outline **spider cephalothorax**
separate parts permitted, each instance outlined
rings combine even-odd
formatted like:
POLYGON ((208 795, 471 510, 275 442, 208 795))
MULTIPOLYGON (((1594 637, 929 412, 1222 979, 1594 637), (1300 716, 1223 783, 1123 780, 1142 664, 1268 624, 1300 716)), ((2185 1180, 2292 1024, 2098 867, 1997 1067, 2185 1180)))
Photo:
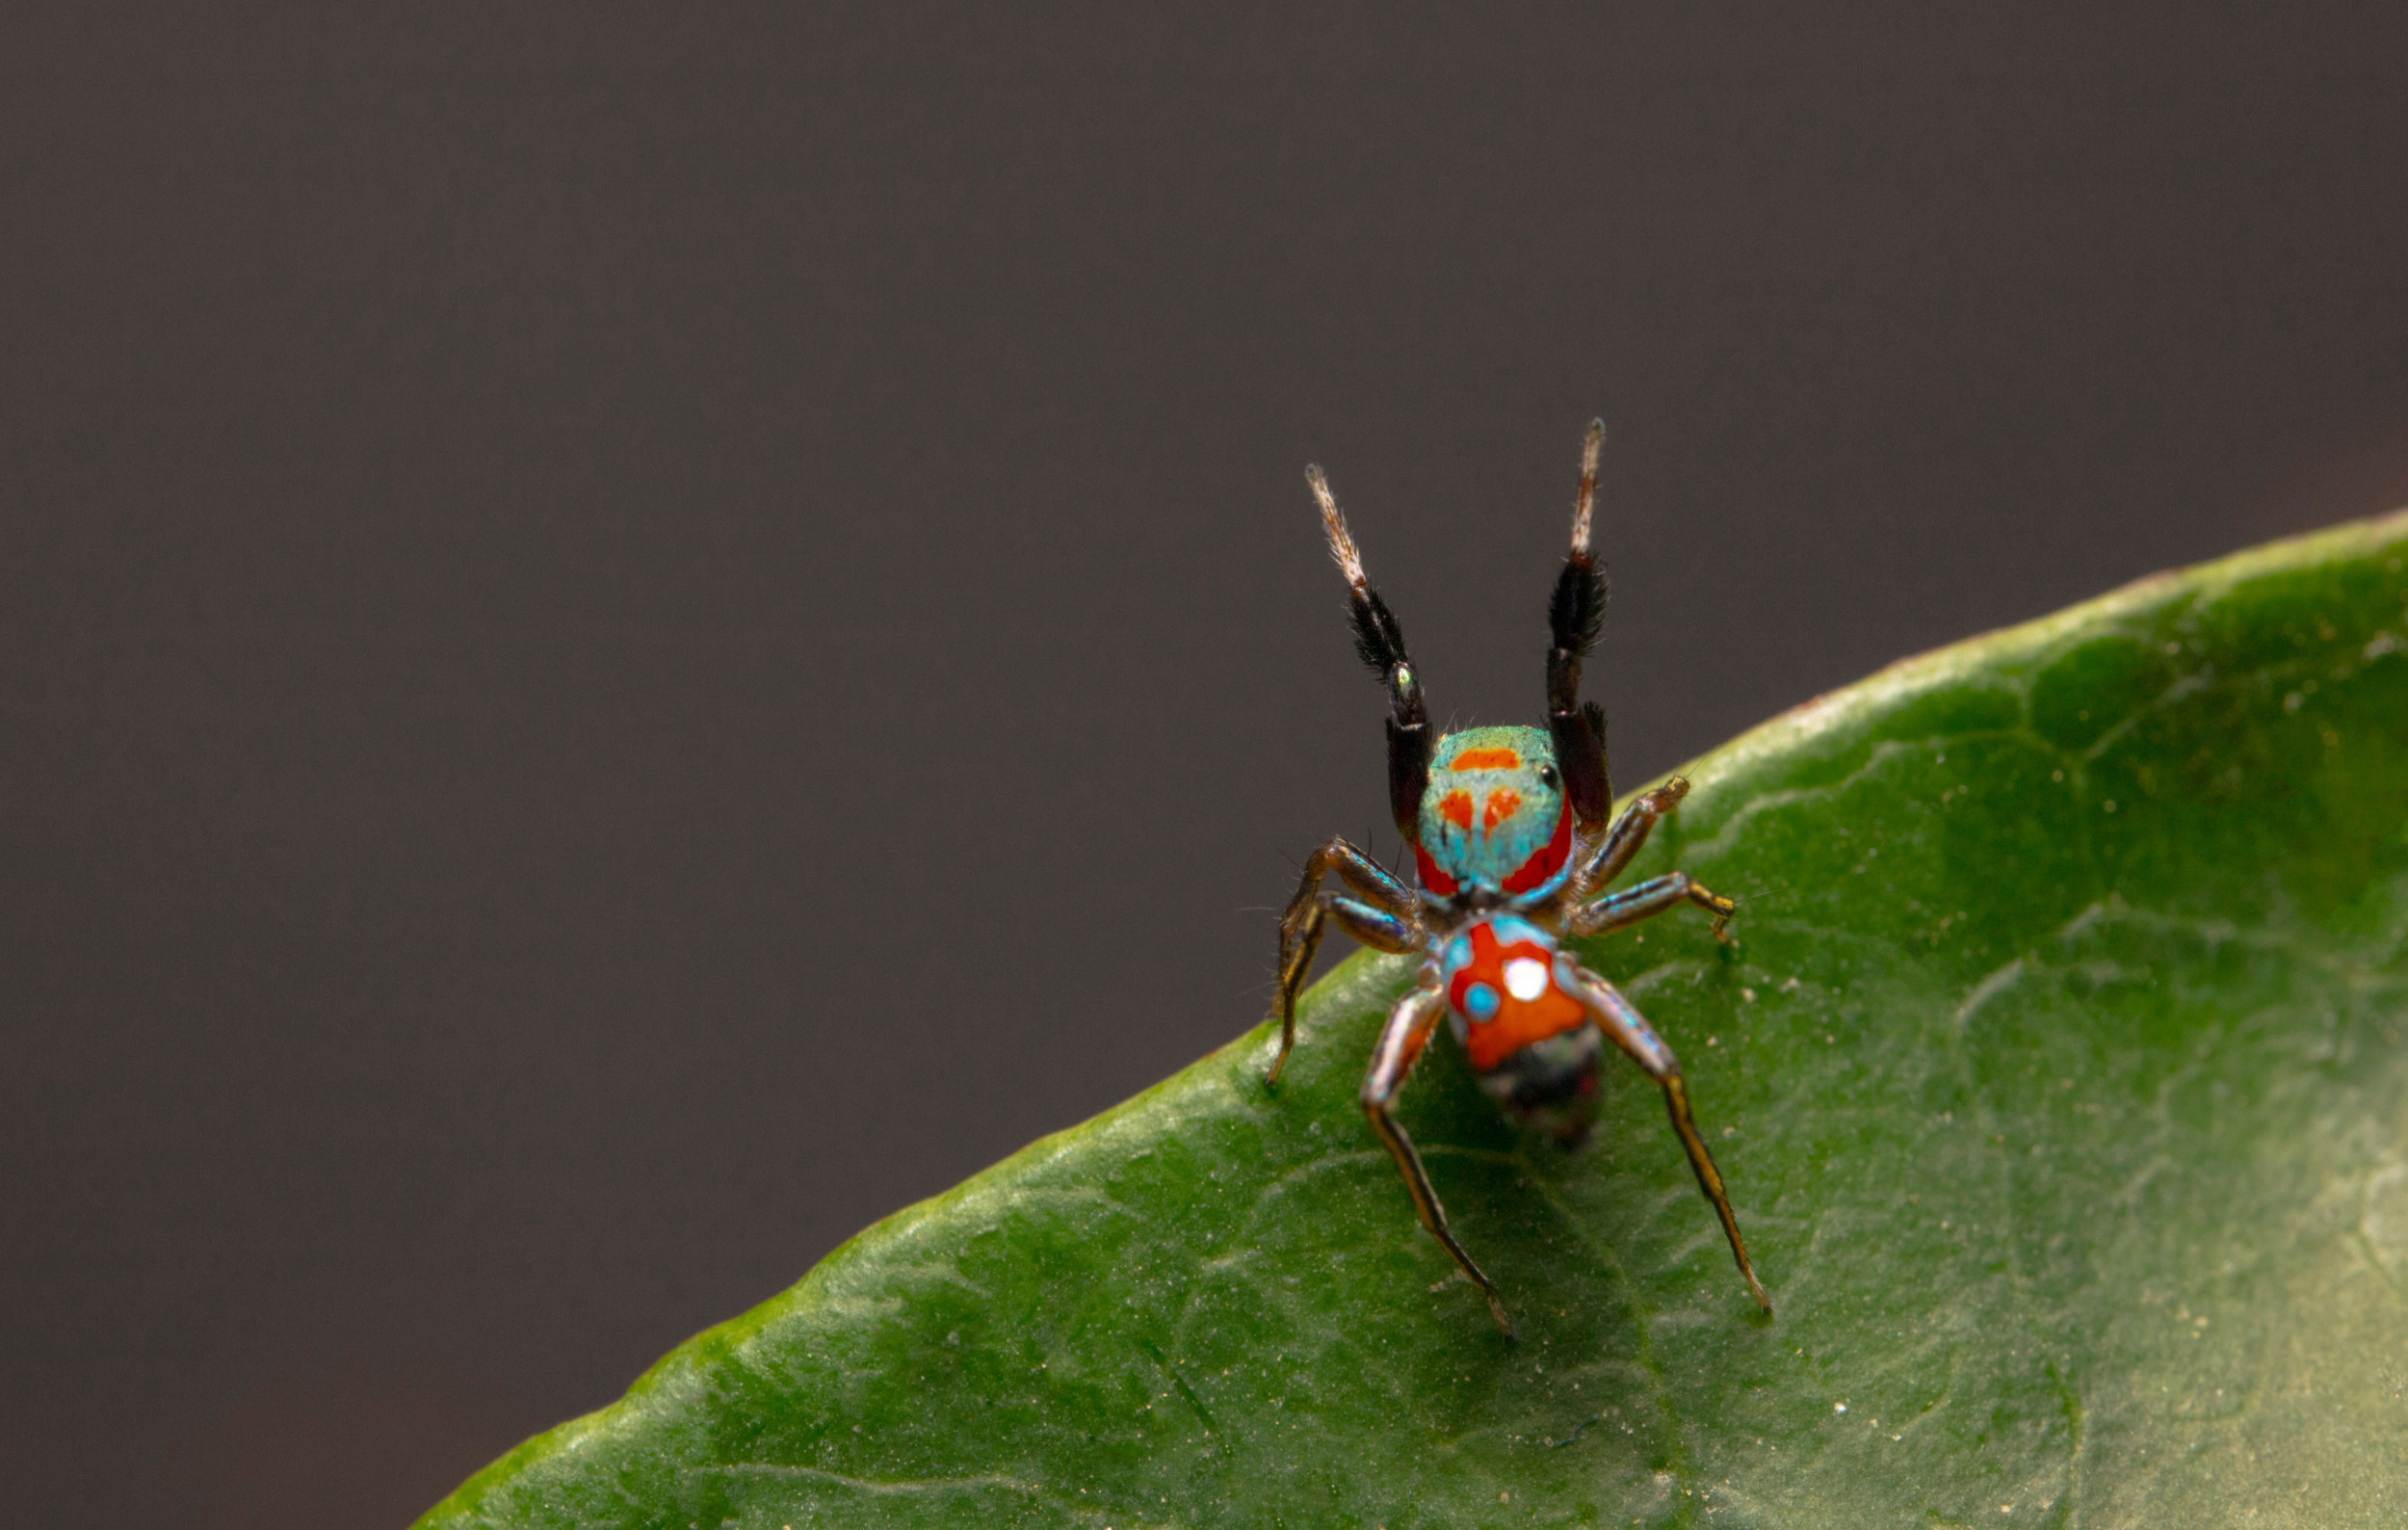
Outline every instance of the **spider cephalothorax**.
POLYGON ((1677 1058, 1627 999, 1558 942, 1633 924, 1687 901, 1711 911, 1719 936, 1735 906, 1674 871, 1598 897, 1689 788, 1678 776, 1637 798, 1613 820, 1601 708, 1578 700, 1581 666, 1599 634, 1605 593, 1588 539, 1602 422, 1587 433, 1569 551, 1551 601, 1546 728, 1490 725, 1434 737, 1399 625, 1374 588, 1321 468, 1307 469, 1332 553, 1348 582, 1357 652, 1388 687, 1390 807, 1398 829, 1414 853, 1420 886, 1410 887, 1343 837, 1315 850, 1281 924, 1277 1008, 1282 1039, 1268 1078, 1275 1083, 1295 1042, 1295 999, 1329 920, 1374 949, 1424 957, 1417 985, 1391 1012, 1361 1092, 1366 1117, 1400 1169, 1422 1223, 1484 1295, 1500 1327, 1513 1332, 1496 1288, 1454 1238, 1413 1145, 1392 1115, 1393 1100, 1440 1018, 1448 1018, 1484 1090, 1523 1123, 1571 1146, 1584 1139, 1597 1114, 1597 1073, 1610 1039, 1657 1080, 1701 1189, 1716 1210, 1743 1278, 1766 1312, 1770 1304, 1753 1272, 1718 1172, 1694 1123, 1677 1058), (1322 889, 1333 873, 1349 892, 1322 889))
POLYGON ((1448 735, 1440 741, 1417 817, 1415 854, 1422 886, 1432 893, 1453 896, 1468 884, 1486 885, 1510 895, 1540 885, 1561 869, 1570 853, 1574 819, 1546 735, 1532 727, 1490 725, 1448 735))

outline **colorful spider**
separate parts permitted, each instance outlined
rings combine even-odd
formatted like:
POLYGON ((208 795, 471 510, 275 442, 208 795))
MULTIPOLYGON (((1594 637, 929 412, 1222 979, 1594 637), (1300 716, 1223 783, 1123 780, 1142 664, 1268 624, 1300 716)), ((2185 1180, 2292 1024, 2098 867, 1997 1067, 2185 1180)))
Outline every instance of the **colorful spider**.
POLYGON ((1390 1012, 1360 1094, 1367 1119, 1401 1172, 1422 1224, 1483 1295, 1507 1336, 1514 1331, 1497 1290, 1454 1237, 1414 1146, 1392 1114, 1396 1096, 1443 1015, 1486 1091, 1514 1118, 1570 1147, 1584 1140, 1595 1119, 1603 1042, 1610 1038, 1658 1082, 1702 1191, 1717 1212, 1742 1277, 1765 1313, 1771 1306, 1752 1268, 1718 1172, 1693 1120, 1677 1058, 1627 998, 1558 943, 1562 936, 1590 936, 1634 924, 1686 902, 1710 910, 1719 938, 1735 906, 1676 871, 1592 898, 1631 862, 1652 829, 1690 789, 1678 776, 1639 797, 1613 821, 1602 708, 1578 700, 1581 667, 1600 629, 1606 589, 1588 546, 1602 423, 1587 431, 1568 556, 1551 600, 1547 727, 1481 726, 1432 738, 1421 689, 1396 620, 1373 588, 1321 467, 1307 468, 1333 555, 1348 584, 1356 652, 1387 685, 1390 807, 1418 866, 1419 888, 1409 886, 1342 836, 1313 852, 1281 923, 1276 1013, 1282 1039, 1266 1084, 1275 1084, 1295 1043, 1295 1000, 1329 921, 1375 950, 1424 957, 1416 986, 1390 1012), (1333 872, 1351 893, 1322 888, 1333 872))

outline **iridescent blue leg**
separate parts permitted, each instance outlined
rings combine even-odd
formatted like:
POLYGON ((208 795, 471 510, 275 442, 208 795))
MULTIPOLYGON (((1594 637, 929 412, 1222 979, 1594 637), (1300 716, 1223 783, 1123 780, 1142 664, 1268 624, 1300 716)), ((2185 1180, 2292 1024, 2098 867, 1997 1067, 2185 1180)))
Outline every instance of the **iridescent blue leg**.
POLYGON ((1675 776, 1661 786, 1636 797, 1611 826, 1572 884, 1576 895, 1611 882, 1636 855, 1659 819, 1670 813, 1691 789, 1687 778, 1675 776))
POLYGON ((1736 907, 1732 900, 1710 892, 1681 872, 1673 872, 1639 883, 1622 891, 1602 897, 1574 910, 1565 922, 1567 931, 1574 936, 1588 936, 1623 928, 1653 916, 1685 902, 1694 903, 1714 915, 1713 931, 1720 938, 1736 907))
POLYGON ((1453 1235, 1442 1207, 1412 1142, 1392 1115, 1393 1102, 1446 1008, 1443 990, 1420 987, 1398 1002, 1385 1025, 1362 1087, 1361 1101, 1369 1122, 1400 1169, 1421 1223, 1486 1299, 1496 1322, 1509 1339, 1515 1332, 1495 1287, 1453 1235))
POLYGON ((1720 1174, 1694 1122, 1677 1057, 1634 1006, 1606 980, 1582 966, 1576 969, 1580 999, 1601 1030, 1656 1079, 1664 1092, 1670 1116, 1701 1189, 1717 1213, 1743 1279, 1764 1312, 1772 1311, 1768 1297, 1755 1275, 1720 1174))
POLYGON ((1422 945, 1416 898, 1405 884, 1345 838, 1334 838, 1308 857, 1297 891, 1282 916, 1274 1013, 1281 1022, 1282 1044, 1266 1083, 1276 1082, 1295 1041, 1295 1001, 1319 946, 1326 920, 1335 912, 1342 927, 1363 943, 1390 952, 1418 951, 1422 945), (1333 873, 1369 902, 1322 892, 1322 878, 1333 873))

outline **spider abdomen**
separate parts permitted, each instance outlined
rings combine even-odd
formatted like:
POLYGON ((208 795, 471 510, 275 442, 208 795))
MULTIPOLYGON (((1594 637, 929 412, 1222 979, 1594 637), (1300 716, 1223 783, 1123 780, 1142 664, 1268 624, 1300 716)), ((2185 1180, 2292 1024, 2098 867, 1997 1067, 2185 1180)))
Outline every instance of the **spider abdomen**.
POLYGON ((1577 993, 1571 960, 1545 930, 1511 913, 1479 916, 1457 930, 1444 944, 1441 963, 1452 1025, 1485 1091, 1525 1124, 1569 1143, 1584 1136, 1595 1114, 1598 1065, 1603 1055, 1600 1038, 1577 993))
POLYGON ((1598 1114, 1600 1072, 1605 1054, 1602 1037, 1593 1026, 1584 1026, 1536 1041, 1506 1056, 1496 1068, 1478 1075, 1481 1088, 1522 1125, 1572 1148, 1585 1141, 1598 1114))

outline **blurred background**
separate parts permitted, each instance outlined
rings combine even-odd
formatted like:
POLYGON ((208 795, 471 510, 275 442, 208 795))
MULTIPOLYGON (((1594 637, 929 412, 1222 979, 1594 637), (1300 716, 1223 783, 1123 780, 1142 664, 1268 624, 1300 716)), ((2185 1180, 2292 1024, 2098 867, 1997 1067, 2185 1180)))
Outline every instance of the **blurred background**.
POLYGON ((2393 6, 1743 7, 65 7, 0 25, 0 1479, 26 1525, 399 1526, 526 1434, 604 1404, 674 1342, 773 1293, 871 1221, 1125 1096, 1251 1026, 1268 1003, 1274 917, 1309 847, 1340 831, 1388 852, 1378 688, 1353 661, 1300 468, 1325 462, 1446 720, 1536 721, 1545 623, 1585 420, 1610 421, 1600 524, 1614 597, 1591 678, 1625 788, 1887 660, 2255 541, 2408 502, 2408 13, 2393 6))

